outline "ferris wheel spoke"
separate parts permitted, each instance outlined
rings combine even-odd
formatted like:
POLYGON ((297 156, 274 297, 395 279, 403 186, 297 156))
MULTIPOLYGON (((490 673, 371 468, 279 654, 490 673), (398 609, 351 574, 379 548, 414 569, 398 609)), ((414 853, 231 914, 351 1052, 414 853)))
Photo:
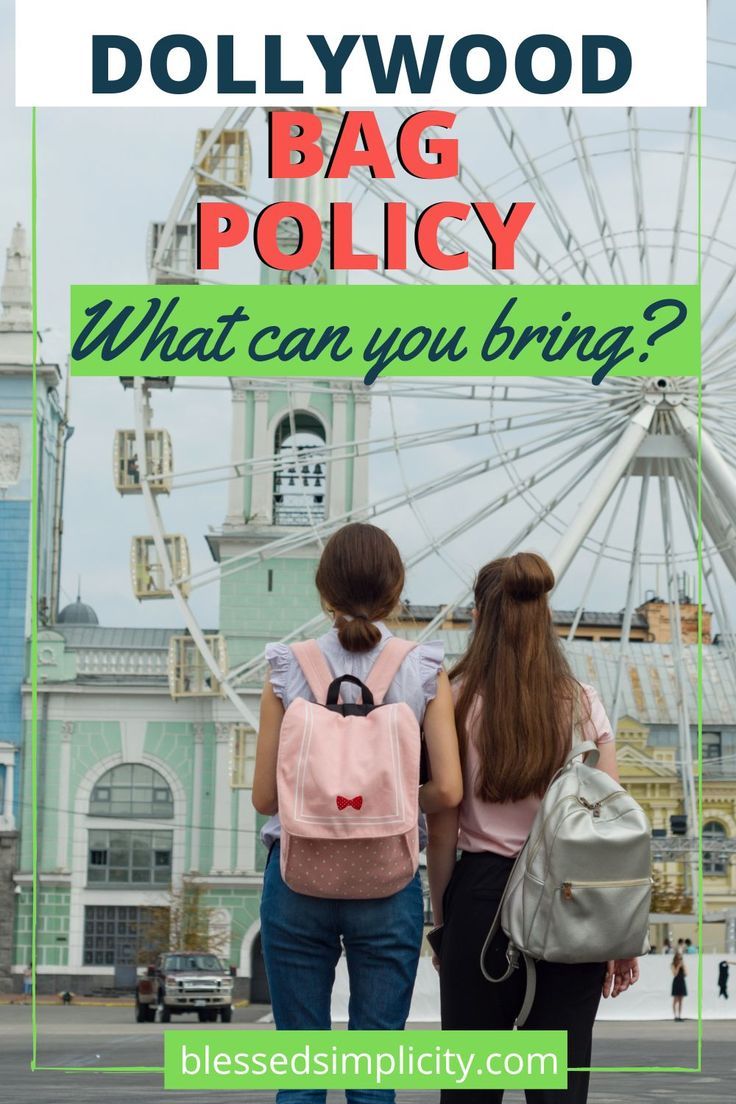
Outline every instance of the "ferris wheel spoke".
MULTIPOLYGON (((677 563, 674 555, 675 537, 672 521, 670 490, 670 479, 664 474, 659 476, 660 499, 662 520, 672 654, 677 693, 678 728, 680 741, 681 768, 685 811, 690 825, 698 823, 698 808, 695 791, 689 711, 689 689, 683 653, 677 575, 677 563)), ((696 857, 692 855, 690 865, 690 888, 694 899, 698 891, 698 874, 696 857)))
MULTIPOLYGON (((355 516, 353 511, 345 511, 339 515, 299 532, 279 537, 258 547, 228 559, 226 567, 216 564, 179 579, 179 584, 187 584, 193 589, 208 585, 218 578, 222 579, 263 562, 267 559, 289 553, 313 544, 317 531, 323 539, 355 516)), ((475 461, 430 479, 414 488, 411 494, 418 500, 491 472, 503 466, 511 457, 518 459, 536 454, 570 439, 570 429, 566 428, 553 437, 545 433, 529 442, 508 448, 501 455, 475 461)), ((392 512, 404 504, 405 500, 403 491, 392 493, 362 509, 359 514, 363 520, 379 517, 392 512)))
MULTIPOLYGON (((727 301, 731 288, 736 277, 736 266, 733 266, 723 280, 718 290, 712 297, 710 305, 705 311, 702 320, 701 324, 704 330, 708 327, 713 316, 722 303, 727 301)), ((704 350, 709 350, 716 339, 710 336, 704 345, 704 350)))
POLYGON ((601 239, 614 283, 626 282, 626 277, 616 246, 616 241, 612 234, 612 228, 605 201, 592 166, 585 137, 581 127, 578 115, 574 108, 563 108, 562 112, 566 127, 574 148, 578 155, 575 159, 592 214, 601 239))
POLYGON ((712 435, 714 440, 724 455, 730 462, 732 466, 736 468, 736 447, 732 436, 725 431, 715 430, 711 429, 712 435))
MULTIPOLYGON (((578 458, 586 446, 606 440, 614 431, 602 437, 598 431, 572 449, 542 471, 537 470, 517 484, 446 530, 434 540, 431 547, 425 547, 407 559, 407 566, 414 567, 434 551, 436 544, 446 544, 460 537, 516 499, 520 492, 537 486, 578 458)), ((534 530, 543 519, 558 506, 584 477, 597 466, 608 451, 608 444, 588 460, 559 493, 552 498, 546 505, 507 547, 512 548, 534 530)))
MULTIPOLYGON (((734 677, 736 678, 736 640, 719 578, 715 560, 716 548, 710 543, 703 542, 703 555, 705 562, 703 573, 703 581, 707 589, 713 609, 724 638, 727 653, 734 677)), ((697 496, 694 501, 690 493, 684 463, 680 461, 675 463, 677 475, 676 485, 682 509, 689 531, 693 547, 697 548, 700 542, 697 528, 698 516, 697 496)))
POLYGON ((683 431, 683 437, 695 461, 700 455, 704 476, 731 517, 736 517, 736 476, 723 459, 720 451, 715 445, 706 428, 699 424, 697 417, 685 407, 678 407, 673 410, 674 417, 678 420, 683 431))
POLYGON ((636 222, 637 247, 640 275, 642 282, 647 284, 651 283, 651 271, 648 244, 642 166, 639 136, 638 116, 634 107, 628 107, 627 112, 627 121, 629 137, 630 160, 636 222))
POLYGON ((723 345, 718 345, 722 338, 732 333, 736 319, 736 310, 732 310, 722 321, 718 328, 704 341, 702 351, 704 364, 709 363, 728 352, 735 345, 732 340, 723 345))
MULTIPOLYGON (((269 663, 262 651, 254 658, 233 668, 228 674, 225 681, 235 685, 251 681, 267 669, 269 663)), ((323 627, 329 625, 330 618, 323 612, 306 621, 284 636, 280 637, 280 643, 287 644, 315 634, 323 627)))
MULTIPOLYGON (((705 251, 702 253, 701 271, 704 272, 712 257, 713 246, 719 235, 730 201, 736 193, 736 166, 734 166, 731 176, 725 188, 723 199, 711 228, 705 251)), ((704 324, 710 311, 703 320, 704 324)))
POLYGON ((604 558, 604 553, 609 541, 614 525, 618 518, 631 478, 631 473, 627 472, 621 486, 620 492, 595 556, 581 595, 580 601, 575 611, 567 637, 569 643, 575 638, 582 616, 585 611, 589 594, 604 558))
POLYGON ((650 462, 647 462, 643 476, 639 496, 628 583, 616 669, 613 697, 610 709, 611 732, 616 734, 617 730, 623 684, 624 667, 629 647, 636 591, 641 563, 643 529, 646 512, 650 475, 650 462))
MULTIPOLYGON (((295 447, 295 458, 301 462, 308 456, 310 460, 331 463, 376 456, 401 450, 411 450, 490 436, 497 425, 511 431, 560 424, 560 414, 551 414, 547 407, 539 407, 514 414, 501 415, 481 421, 455 423, 439 428, 386 435, 379 438, 365 438, 335 445, 309 446, 308 450, 295 447)), ((170 477, 174 487, 178 490, 228 481, 250 475, 275 473, 283 470, 286 464, 293 462, 294 456, 287 461, 280 453, 271 453, 266 456, 237 458, 227 463, 204 468, 185 469, 181 471, 165 470, 150 477, 153 482, 170 477)), ((571 420, 583 423, 586 410, 570 412, 571 420)))
MULTIPOLYGON (((731 517, 725 516, 718 498, 713 494, 704 478, 701 484, 701 504, 703 525, 729 572, 736 582, 736 525, 731 517)), ((680 467, 680 474, 689 499, 696 514, 699 494, 697 468, 696 464, 683 462, 680 467)))
POLYGON ((632 417, 609 458, 604 471, 568 529, 563 535, 550 557, 550 562, 557 580, 561 579, 601 512, 618 482, 623 475, 649 431, 655 408, 645 404, 632 417))
MULTIPOLYGON (((534 519, 515 535, 499 555, 507 555, 513 552, 518 546, 560 503, 595 467, 602 460, 606 453, 607 449, 602 449, 589 463, 585 465, 567 485, 534 519)), ((432 635, 455 610, 467 602, 472 597, 472 587, 465 586, 452 601, 442 606, 438 612, 419 634, 417 640, 422 641, 429 639, 432 635)))
POLYGON ((669 274, 668 283, 673 285, 676 281, 676 273, 684 212, 690 168, 693 152, 693 145, 697 131, 697 111, 693 108, 689 108, 689 124, 684 145, 676 204, 672 244, 669 266, 669 274))
POLYGON ((571 259, 577 272, 587 284, 591 276, 594 283, 602 283, 600 278, 593 266, 589 264, 585 252, 581 246, 573 229, 556 200, 547 183, 545 174, 540 171, 535 160, 529 152, 523 140, 512 123, 507 111, 502 108, 487 108, 491 115, 509 151, 523 174, 525 182, 533 188, 553 230, 571 259), (519 156, 520 151, 524 158, 519 156))
MULTIPOLYGON (((435 545, 434 537, 419 508, 416 500, 411 491, 401 450, 396 449, 396 459, 404 493, 410 509, 421 531, 430 545, 435 545)), ((434 550, 448 568, 452 574, 460 576, 460 572, 441 546, 437 545, 434 550)), ((389 395, 389 410, 393 432, 395 437, 397 436, 397 427, 395 406, 392 398, 389 395)))

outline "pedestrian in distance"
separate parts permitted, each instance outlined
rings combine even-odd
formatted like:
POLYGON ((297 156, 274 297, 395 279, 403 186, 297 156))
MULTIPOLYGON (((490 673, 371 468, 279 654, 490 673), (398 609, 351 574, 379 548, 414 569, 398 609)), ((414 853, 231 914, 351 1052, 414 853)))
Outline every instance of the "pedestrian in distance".
MULTIPOLYGON (((498 984, 488 984, 480 965, 490 926, 517 857, 524 847, 545 791, 577 742, 593 741, 599 749, 598 767, 617 782, 614 736, 596 689, 580 685, 573 675, 553 626, 547 596, 554 583, 553 571, 542 557, 527 552, 492 561, 480 570, 475 585, 474 631, 466 654, 451 672, 464 781, 464 796, 458 809, 429 816, 428 869, 435 925, 435 966, 439 969, 443 1028, 459 1030, 507 1030, 513 1027, 524 1000, 527 970, 523 962, 498 984)), ((569 1067, 585 1067, 591 1065, 592 1030, 600 998, 625 992, 638 978, 637 959, 613 962, 568 963, 536 961, 537 991, 523 1029, 567 1030, 569 1067)), ((571 1072, 566 1090, 530 1090, 526 1099, 541 1104, 583 1104, 587 1100, 589 1073, 571 1072)), ((503 1090, 443 1090, 441 1104, 495 1104, 503 1099, 503 1090)), ((499 929, 482 960, 490 977, 503 978, 509 939, 499 929)))
POLYGON ((729 1000, 728 985, 729 981, 730 965, 736 965, 736 962, 729 960, 723 960, 719 963, 718 980, 718 996, 729 1000))
MULTIPOLYGON (((398 606, 404 582, 404 568, 398 550, 386 533, 374 526, 354 522, 335 532, 324 547, 315 579, 322 605, 333 621, 332 629, 318 640, 295 645, 271 644, 265 649, 270 669, 263 691, 253 788, 254 808, 270 817, 261 835, 269 849, 261 905, 262 944, 276 1029, 315 1031, 331 1028, 331 999, 336 967, 344 947, 350 984, 349 1028, 367 1030, 403 1030, 408 1016, 423 936, 423 896, 418 866, 420 808, 427 814, 457 806, 462 796, 462 780, 449 679, 443 668, 442 643, 412 644, 394 637, 384 623, 398 606), (394 835, 375 839, 376 824, 399 815, 407 820, 406 846, 397 854, 394 835), (420 727, 429 764, 428 779, 420 785, 420 727)), ((277 1092, 278 1104, 324 1104, 326 1093, 306 1088, 277 1092)), ((392 1089, 346 1090, 349 1104, 393 1104, 392 1089)))
POLYGON ((673 977, 671 992, 673 1004, 673 1014, 675 1022, 684 1022, 682 1015, 683 1000, 687 995, 687 983, 686 985, 687 971, 683 956, 679 951, 675 955, 671 964, 671 970, 673 977))

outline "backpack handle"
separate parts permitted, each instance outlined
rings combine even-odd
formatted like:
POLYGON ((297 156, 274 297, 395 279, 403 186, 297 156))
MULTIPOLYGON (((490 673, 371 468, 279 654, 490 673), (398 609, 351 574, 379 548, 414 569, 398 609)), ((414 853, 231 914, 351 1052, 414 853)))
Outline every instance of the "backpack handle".
POLYGON ((349 682, 360 688, 363 705, 374 706, 374 700, 373 693, 358 677, 347 674, 335 678, 330 684, 327 692, 326 703, 328 706, 337 705, 340 692, 340 687, 343 682, 349 682))
POLYGON ((595 767, 599 761, 600 755, 598 746, 593 741, 587 740, 581 742, 570 749, 563 765, 563 769, 569 765, 571 761, 581 755, 586 755, 586 765, 595 767))

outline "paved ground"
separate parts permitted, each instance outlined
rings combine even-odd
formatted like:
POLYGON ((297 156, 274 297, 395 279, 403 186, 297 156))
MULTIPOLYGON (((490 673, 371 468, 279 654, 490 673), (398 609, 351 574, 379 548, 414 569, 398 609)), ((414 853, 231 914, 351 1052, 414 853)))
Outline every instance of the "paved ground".
MULTIPOLYGON (((30 1072, 30 1008, 19 1005, 2 1005, 0 1009, 0 1098, 18 1104, 134 1104, 171 1104, 172 1094, 163 1092, 161 1074, 143 1074, 30 1072)), ((160 1065, 162 1061, 162 1031, 199 1027, 194 1017, 179 1018, 171 1026, 134 1024, 131 1007, 41 1006, 38 1010, 39 1065, 80 1066, 160 1065)), ((650 1104, 667 1099, 684 1104, 725 1104, 736 1099, 736 1023, 727 1021, 706 1023, 703 1075, 634 1074, 593 1075, 589 1104, 650 1104)), ((602 1023, 597 1031, 593 1065, 696 1065, 696 1027, 695 1023, 602 1023)), ((267 1009, 253 1007, 237 1009, 232 1026, 212 1026, 213 1032, 249 1027, 266 1031, 270 1025, 257 1022, 267 1009)), ((180 1094, 186 1104, 227 1104, 228 1095, 190 1093, 180 1094)), ((436 1094, 400 1094, 400 1104, 435 1104, 436 1094)), ((270 1093, 236 1094, 240 1103, 268 1104, 270 1093)), ((518 1093, 507 1093, 507 1104, 519 1104, 524 1098, 518 1093)), ((330 1093, 329 1104, 337 1104, 341 1097, 330 1093)))

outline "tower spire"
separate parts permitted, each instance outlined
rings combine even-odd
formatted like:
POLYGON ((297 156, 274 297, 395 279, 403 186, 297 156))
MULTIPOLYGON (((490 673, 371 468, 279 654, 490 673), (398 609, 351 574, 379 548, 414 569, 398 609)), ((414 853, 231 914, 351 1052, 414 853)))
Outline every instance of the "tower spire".
POLYGON ((12 232, 10 243, 6 251, 5 271, 0 294, 2 309, 0 316, 0 331, 32 332, 32 322, 31 260, 27 245, 26 232, 21 224, 17 223, 12 232))

